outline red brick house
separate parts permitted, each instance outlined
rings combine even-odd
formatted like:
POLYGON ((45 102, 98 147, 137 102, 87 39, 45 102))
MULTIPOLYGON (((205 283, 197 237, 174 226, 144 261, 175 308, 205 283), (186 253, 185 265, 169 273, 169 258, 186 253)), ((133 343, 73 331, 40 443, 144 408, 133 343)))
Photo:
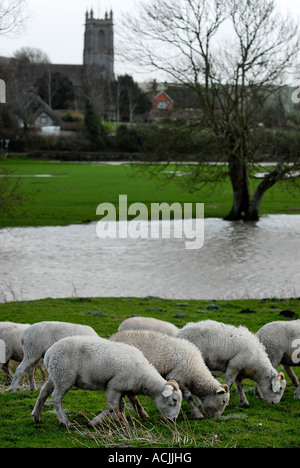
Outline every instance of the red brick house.
POLYGON ((153 97, 152 103, 152 107, 153 111, 162 111, 166 110, 168 111, 172 110, 174 106, 174 102, 170 96, 164 91, 161 91, 153 97))

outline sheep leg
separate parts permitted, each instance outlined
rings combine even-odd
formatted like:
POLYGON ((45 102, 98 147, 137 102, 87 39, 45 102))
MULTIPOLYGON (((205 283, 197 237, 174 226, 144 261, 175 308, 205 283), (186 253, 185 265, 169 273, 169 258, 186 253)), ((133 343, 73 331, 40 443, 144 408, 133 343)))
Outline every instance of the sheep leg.
POLYGON ((37 362, 36 358, 31 358, 27 359, 23 359, 22 361, 17 368, 13 378, 10 390, 13 393, 17 391, 17 388, 19 384, 19 382, 22 377, 26 372, 29 369, 33 366, 35 366, 37 362))
POLYGON ((245 407, 249 407, 250 406, 245 394, 243 387, 243 379, 242 377, 238 375, 238 373, 232 365, 232 367, 228 366, 226 372, 225 376, 226 384, 229 386, 230 390, 234 382, 236 382, 239 396, 239 400, 241 404, 245 407))
POLYGON ((246 397, 245 392, 243 386, 243 378, 238 376, 236 379, 236 383, 238 391, 239 396, 239 400, 243 407, 248 408, 250 407, 250 405, 246 397))
POLYGON ((126 394, 122 394, 122 396, 120 400, 119 409, 120 414, 122 414, 124 418, 125 422, 127 422, 125 414, 125 400, 126 394))
POLYGON ((225 377, 226 384, 228 385, 231 390, 232 384, 235 382, 238 375, 238 373, 234 368, 230 368, 229 365, 226 370, 225 377))
POLYGON ((203 419, 203 415, 199 409, 196 405, 194 401, 193 397, 191 393, 187 388, 183 387, 181 387, 183 397, 188 403, 190 407, 190 412, 191 410, 192 416, 196 419, 203 419))
POLYGON ((284 365, 284 368, 287 374, 291 380, 293 384, 297 387, 299 386, 299 381, 292 368, 289 366, 284 365))
POLYGON ((41 358, 38 363, 38 367, 40 368, 42 374, 42 378, 45 382, 47 380, 47 376, 45 367, 43 359, 41 358))
POLYGON ((60 385, 59 387, 57 386, 56 385, 52 394, 52 398, 58 418, 59 422, 67 428, 68 428, 72 427, 72 423, 67 419, 66 414, 64 410, 62 405, 62 401, 65 395, 70 389, 73 386, 64 387, 60 385))
POLYGON ((122 407, 121 403, 122 393, 114 389, 110 388, 106 390, 106 396, 108 408, 95 417, 91 422, 91 426, 95 426, 104 421, 107 416, 111 413, 116 416, 116 415, 121 414, 125 420, 125 414, 124 412, 120 413, 120 410, 122 407))
POLYGON ((198 407, 202 407, 202 403, 200 398, 198 396, 194 395, 195 400, 196 404, 198 407))
MULTIPOLYGON (((108 388, 106 392, 106 397, 108 409, 112 412, 116 412, 114 413, 120 412, 121 405, 122 393, 119 391, 112 388, 108 388)), ((124 407, 123 412, 125 415, 124 411, 124 407)))
POLYGON ((44 382, 47 380, 44 363, 43 364, 43 359, 40 359, 39 361, 29 367, 27 370, 28 377, 30 390, 32 391, 36 390, 35 374, 36 372, 37 367, 39 366, 42 374, 42 378, 44 382))
POLYGON ((92 426, 96 426, 104 421, 106 417, 110 414, 111 410, 107 409, 103 411, 98 415, 94 418, 93 419, 90 423, 92 426))
POLYGON ((7 384, 10 384, 13 378, 13 374, 10 369, 9 367, 9 363, 10 359, 5 363, 0 363, 0 370, 2 369, 4 372, 6 376, 7 380, 7 384))
POLYGON ((36 389, 36 385, 34 376, 37 364, 36 362, 35 364, 33 364, 27 368, 28 379, 29 381, 29 387, 31 391, 37 390, 36 389))
POLYGON ((122 394, 119 401, 119 407, 117 413, 113 408, 113 411, 111 413, 111 417, 115 420, 120 420, 122 417, 125 422, 126 422, 125 409, 125 395, 122 394))
POLYGON ((128 394, 128 397, 132 404, 135 411, 139 416, 140 418, 144 419, 148 419, 149 417, 149 416, 140 403, 137 396, 128 394))
POLYGON ((255 396, 259 399, 263 399, 263 398, 260 392, 259 388, 257 384, 255 384, 254 391, 255 396))
POLYGON ((54 389, 54 385, 52 380, 50 378, 44 385, 41 390, 38 398, 36 402, 33 410, 31 414, 33 418, 34 423, 39 423, 40 421, 40 415, 45 402, 54 389))
POLYGON ((126 412, 125 411, 125 395, 122 395, 121 399, 120 400, 119 407, 119 411, 122 413, 126 412))

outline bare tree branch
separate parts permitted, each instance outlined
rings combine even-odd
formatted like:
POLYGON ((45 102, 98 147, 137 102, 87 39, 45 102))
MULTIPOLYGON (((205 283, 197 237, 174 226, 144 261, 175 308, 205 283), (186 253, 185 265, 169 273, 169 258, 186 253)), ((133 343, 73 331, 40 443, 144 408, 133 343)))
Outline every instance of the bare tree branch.
MULTIPOLYGON (((251 198, 248 179, 249 175, 249 164, 255 152, 252 133, 257 126, 256 115, 263 112, 269 96, 278 91, 282 82, 283 74, 292 63, 299 51, 299 25, 288 15, 284 16, 278 11, 275 0, 154 0, 141 2, 136 17, 125 17, 124 26, 126 40, 122 42, 126 48, 121 53, 128 59, 147 67, 165 72, 173 81, 183 84, 196 91, 202 112, 199 124, 213 131, 216 137, 223 137, 234 196, 233 207, 227 219, 236 219, 249 216, 251 198)), ((279 165, 275 176, 273 172, 261 187, 261 192, 268 189, 278 180, 285 177, 286 174, 279 165)), ((255 200, 252 200, 253 219, 257 216, 259 203, 253 208, 255 200)))
POLYGON ((1 0, 0 5, 0 35, 10 35, 15 32, 16 32, 23 26, 28 14, 27 8, 27 4, 26 0, 1 0))

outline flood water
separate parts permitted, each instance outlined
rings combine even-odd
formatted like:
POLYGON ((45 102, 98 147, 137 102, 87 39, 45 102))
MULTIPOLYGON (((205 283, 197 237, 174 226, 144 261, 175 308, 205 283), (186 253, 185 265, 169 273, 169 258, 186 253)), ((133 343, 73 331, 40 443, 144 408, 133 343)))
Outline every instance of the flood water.
POLYGON ((205 219, 205 244, 200 250, 186 250, 185 239, 99 239, 96 234, 96 224, 60 227, 0 229, 0 301, 29 300, 44 298, 83 297, 141 297, 152 296, 173 299, 222 299, 286 297, 300 297, 300 215, 276 215, 262 217, 258 223, 228 222, 218 219, 205 219))

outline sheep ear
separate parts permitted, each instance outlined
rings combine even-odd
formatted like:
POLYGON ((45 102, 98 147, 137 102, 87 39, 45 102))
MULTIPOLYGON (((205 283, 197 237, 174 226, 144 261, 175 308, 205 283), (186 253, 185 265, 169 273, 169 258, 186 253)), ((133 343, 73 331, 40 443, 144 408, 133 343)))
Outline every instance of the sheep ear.
POLYGON ((173 389, 170 385, 166 385, 166 389, 162 392, 162 395, 167 398, 168 397, 170 397, 173 393, 173 389))
POLYGON ((281 377, 278 376, 272 379, 272 389, 274 393, 276 393, 280 391, 280 383, 281 377))
POLYGON ((219 394, 224 394, 229 392, 229 386, 227 385, 221 385, 219 389, 218 389, 216 393, 219 394))
POLYGON ((175 391, 179 391, 179 387, 177 382, 173 380, 168 380, 167 385, 170 385, 175 391))
POLYGON ((224 388, 226 393, 229 393, 229 389, 230 390, 228 385, 226 383, 225 385, 221 385, 222 388, 224 388))
POLYGON ((277 377, 281 379, 282 380, 286 379, 285 378, 284 374, 281 372, 280 372, 277 377))

